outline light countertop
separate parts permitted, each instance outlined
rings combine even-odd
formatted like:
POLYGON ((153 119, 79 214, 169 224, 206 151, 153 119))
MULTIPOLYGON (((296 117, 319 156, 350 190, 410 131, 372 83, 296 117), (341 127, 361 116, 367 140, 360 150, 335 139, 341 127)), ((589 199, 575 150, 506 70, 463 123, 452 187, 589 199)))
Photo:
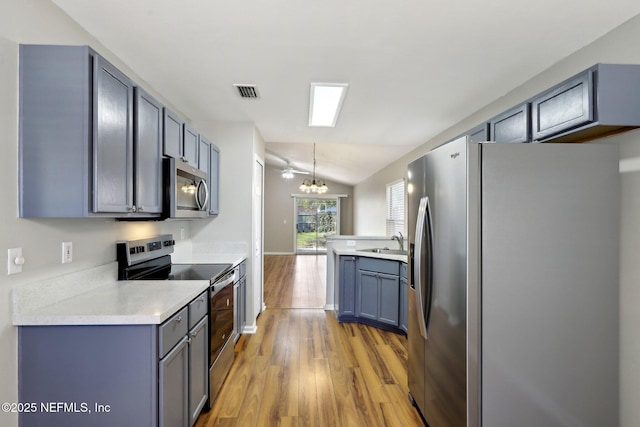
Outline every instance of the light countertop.
POLYGON ((407 261, 407 255, 392 254, 386 253, 379 253, 353 249, 335 248, 333 250, 337 255, 358 256, 362 257, 362 256, 374 258, 393 260, 400 261, 406 263, 407 261))
MULTIPOLYGON (((14 288, 13 324, 17 326, 40 325, 91 325, 160 324, 166 320, 208 288, 209 280, 153 280, 117 281, 117 262, 106 265, 14 288)), ((241 254, 203 254, 192 256, 183 256, 173 262, 198 264, 211 263, 229 263, 233 265, 238 264, 247 257, 241 254)))
POLYGON ((193 280, 189 281, 117 281, 46 306, 22 313, 14 314, 14 325, 86 325, 141 324, 160 324, 207 289, 209 285, 208 280, 193 280))

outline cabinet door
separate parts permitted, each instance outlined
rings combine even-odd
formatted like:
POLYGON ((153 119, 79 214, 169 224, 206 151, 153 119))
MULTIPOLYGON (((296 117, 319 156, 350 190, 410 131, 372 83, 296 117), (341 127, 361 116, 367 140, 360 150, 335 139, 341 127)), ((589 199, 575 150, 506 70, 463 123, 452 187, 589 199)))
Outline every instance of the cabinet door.
POLYGON ((340 256, 339 261, 340 276, 339 279, 339 299, 338 316, 344 315, 351 316, 355 316, 356 294, 356 257, 352 256, 340 256))
POLYGON ((489 141, 489 123, 484 123, 472 129, 468 132, 469 142, 480 142, 489 141))
POLYGON ((540 140, 550 136, 593 121, 593 74, 591 70, 577 77, 534 98, 531 103, 532 113, 532 140, 540 140))
POLYGON ((178 426, 185 427, 189 427, 188 394, 188 382, 189 378, 188 367, 189 362, 188 357, 188 344, 186 335, 159 363, 159 427, 173 427, 178 426))
POLYGON ((133 111, 133 83, 122 73, 101 57, 97 56, 94 63, 94 96, 93 185, 93 212, 110 213, 130 212, 134 210, 133 197, 133 131, 132 127, 133 111))
POLYGON ((247 319, 246 312, 246 299, 247 301, 246 292, 246 276, 241 278, 240 285, 240 299, 239 303, 241 323, 241 327, 240 334, 243 331, 246 324, 247 319))
POLYGON ((503 143, 524 143, 529 142, 529 130, 530 126, 529 109, 529 102, 509 110, 490 121, 490 133, 492 141, 503 143))
POLYGON ((165 156, 180 159, 183 157, 183 122, 177 115, 166 108, 164 108, 163 129, 163 152, 165 156))
POLYGON ((162 213, 162 127, 163 113, 161 104, 144 91, 137 87, 135 91, 135 110, 134 121, 135 125, 134 140, 135 175, 135 184, 134 188, 135 194, 134 202, 138 212, 155 213, 162 213))
MULTIPOLYGON (((198 168, 209 175, 210 171, 210 157, 211 143, 201 136, 200 135, 199 144, 198 168)), ((211 178, 207 175, 207 182, 211 188, 211 178)))
POLYGON ((399 276, 390 274, 378 273, 379 287, 379 300, 378 319, 380 322, 394 326, 399 326, 399 301, 400 297, 399 280, 399 276))
POLYGON ((208 359, 209 355, 208 340, 208 316, 205 316, 189 333, 189 402, 190 426, 194 425, 200 413, 208 399, 208 359))
POLYGON ((400 316, 399 320, 400 324, 400 328, 406 333, 408 332, 408 283, 406 278, 402 277, 400 280, 400 316))
POLYGON ((210 203, 209 215, 219 215, 219 203, 220 181, 220 149, 212 143, 210 147, 210 166, 209 175, 210 203))
POLYGON ((198 132, 186 124, 184 124, 183 127, 184 131, 183 136, 183 145, 184 149, 183 160, 195 167, 199 166, 198 165, 199 137, 198 132))
POLYGON ((358 303, 356 308, 358 317, 367 318, 373 320, 378 320, 378 305, 379 300, 378 285, 379 280, 377 273, 365 270, 358 270, 358 286, 357 293, 358 303))

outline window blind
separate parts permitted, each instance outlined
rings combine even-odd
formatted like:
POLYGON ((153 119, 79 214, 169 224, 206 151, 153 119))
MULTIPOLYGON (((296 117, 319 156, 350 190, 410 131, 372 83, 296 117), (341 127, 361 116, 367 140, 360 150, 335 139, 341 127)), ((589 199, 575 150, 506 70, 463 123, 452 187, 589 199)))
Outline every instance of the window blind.
POLYGON ((388 236, 392 236, 400 232, 405 233, 405 184, 404 180, 400 180, 386 185, 386 202, 387 206, 386 223, 386 232, 388 236))

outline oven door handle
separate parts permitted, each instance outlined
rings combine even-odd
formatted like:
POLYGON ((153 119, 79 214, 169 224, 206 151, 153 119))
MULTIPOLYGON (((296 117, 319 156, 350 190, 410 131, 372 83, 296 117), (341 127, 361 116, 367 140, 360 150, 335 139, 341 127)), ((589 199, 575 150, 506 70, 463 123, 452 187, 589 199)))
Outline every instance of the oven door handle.
POLYGON ((234 277, 235 276, 233 271, 230 271, 221 281, 217 281, 211 286, 212 292, 212 296, 230 284, 233 283, 234 277))

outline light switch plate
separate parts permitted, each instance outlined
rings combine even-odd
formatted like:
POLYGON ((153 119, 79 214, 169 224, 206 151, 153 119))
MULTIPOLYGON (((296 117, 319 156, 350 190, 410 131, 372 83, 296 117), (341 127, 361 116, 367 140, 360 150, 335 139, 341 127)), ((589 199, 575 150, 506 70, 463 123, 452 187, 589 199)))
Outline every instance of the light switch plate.
POLYGON ((73 258, 73 249, 72 242, 62 242, 62 263, 68 263, 72 262, 73 258))
POLYGON ((22 266, 24 262, 24 258, 22 256, 22 248, 15 248, 11 249, 8 249, 8 257, 7 261, 8 275, 16 274, 22 272, 22 266))
POLYGON ((356 241, 354 240, 347 240, 346 245, 349 247, 355 247, 356 245, 356 241))

